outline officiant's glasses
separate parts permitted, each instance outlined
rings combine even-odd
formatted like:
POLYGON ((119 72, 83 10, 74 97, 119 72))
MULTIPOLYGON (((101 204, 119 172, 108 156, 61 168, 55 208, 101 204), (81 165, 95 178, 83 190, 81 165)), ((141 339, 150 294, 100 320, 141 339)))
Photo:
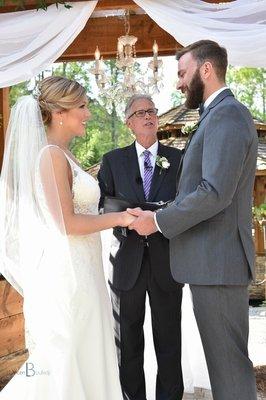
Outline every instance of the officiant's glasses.
POLYGON ((134 115, 138 118, 142 118, 146 116, 146 112, 149 116, 153 116, 157 115, 158 111, 158 109, 156 108, 149 108, 151 109, 143 110, 138 110, 131 114, 128 118, 128 119, 132 117, 134 115))

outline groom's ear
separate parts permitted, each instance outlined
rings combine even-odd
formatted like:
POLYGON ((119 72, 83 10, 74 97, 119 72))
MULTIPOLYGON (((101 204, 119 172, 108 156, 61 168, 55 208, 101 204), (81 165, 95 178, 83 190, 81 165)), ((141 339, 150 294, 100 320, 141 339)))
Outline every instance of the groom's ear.
POLYGON ((204 82, 205 80, 210 78, 214 72, 213 65, 210 61, 205 61, 200 68, 200 72, 201 78, 202 78, 204 82))

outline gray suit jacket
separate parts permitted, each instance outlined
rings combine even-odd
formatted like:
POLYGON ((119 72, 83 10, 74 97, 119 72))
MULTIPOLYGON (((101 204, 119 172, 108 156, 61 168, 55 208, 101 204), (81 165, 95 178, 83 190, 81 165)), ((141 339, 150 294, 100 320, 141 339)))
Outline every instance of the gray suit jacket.
POLYGON ((256 130, 250 113, 244 106, 236 100, 229 89, 225 89, 217 96, 200 117, 199 126, 191 140, 183 159, 182 171, 180 177, 177 195, 174 202, 167 208, 157 213, 157 221, 162 232, 170 241, 170 251, 171 269, 174 279, 179 282, 202 285, 246 285, 254 275, 254 249, 251 231, 252 223, 252 197, 256 164, 258 139, 256 130))

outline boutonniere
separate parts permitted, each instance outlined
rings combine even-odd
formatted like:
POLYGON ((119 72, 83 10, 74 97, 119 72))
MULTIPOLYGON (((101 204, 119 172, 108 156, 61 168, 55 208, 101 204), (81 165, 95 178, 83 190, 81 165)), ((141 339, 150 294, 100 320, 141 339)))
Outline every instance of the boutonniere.
POLYGON ((169 168, 170 166, 170 164, 167 158, 166 157, 162 157, 158 155, 157 154, 156 161, 156 165, 161 168, 160 173, 161 175, 162 170, 165 170, 169 168))
POLYGON ((189 134, 194 134, 194 133, 198 128, 199 125, 198 122, 190 121, 192 122, 186 122, 184 126, 182 126, 181 131, 184 134, 191 135, 189 134))

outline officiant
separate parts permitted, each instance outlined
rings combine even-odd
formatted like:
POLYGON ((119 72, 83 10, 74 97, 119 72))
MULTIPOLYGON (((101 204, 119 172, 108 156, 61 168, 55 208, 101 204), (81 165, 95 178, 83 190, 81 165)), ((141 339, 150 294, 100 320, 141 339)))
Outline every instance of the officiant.
MULTIPOLYGON (((147 237, 138 235, 136 231, 129 231, 118 227, 114 229, 110 256, 111 272, 109 279, 115 323, 115 334, 120 372, 120 377, 124 398, 132 400, 146 400, 144 368, 144 326, 146 293, 149 297, 154 344, 158 367, 156 386, 156 400, 181 400, 183 395, 183 385, 181 365, 181 313, 182 285, 174 282, 170 272, 168 240, 159 232, 147 237)), ((181 150, 160 144, 157 139, 158 122, 157 109, 151 97, 145 94, 136 94, 129 99, 125 111, 125 122, 137 139, 129 146, 111 151, 104 155, 98 177, 101 193, 100 208, 104 206, 105 199, 110 196, 143 207, 143 203, 164 202, 174 199, 176 192, 176 177, 181 155, 181 150)))

